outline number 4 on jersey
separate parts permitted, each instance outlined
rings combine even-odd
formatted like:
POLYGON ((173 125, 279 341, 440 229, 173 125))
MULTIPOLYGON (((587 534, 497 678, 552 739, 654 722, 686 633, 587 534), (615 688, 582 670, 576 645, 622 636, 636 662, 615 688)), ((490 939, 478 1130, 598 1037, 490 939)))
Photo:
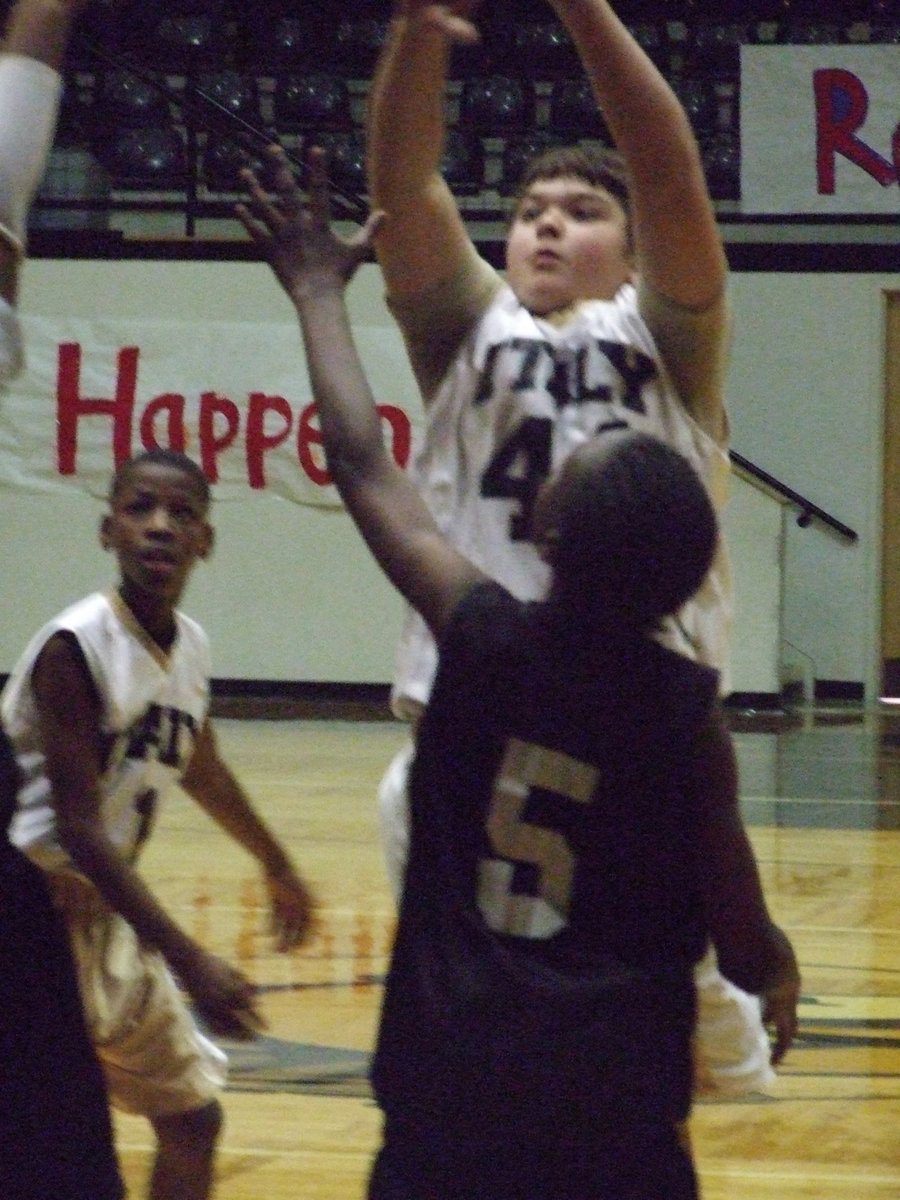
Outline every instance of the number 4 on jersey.
POLYGON ((530 539, 531 517, 535 497, 541 484, 550 472, 553 423, 549 417, 526 417, 499 448, 493 456, 482 477, 480 492, 483 497, 516 500, 520 508, 511 514, 509 531, 511 540, 521 541, 530 539))

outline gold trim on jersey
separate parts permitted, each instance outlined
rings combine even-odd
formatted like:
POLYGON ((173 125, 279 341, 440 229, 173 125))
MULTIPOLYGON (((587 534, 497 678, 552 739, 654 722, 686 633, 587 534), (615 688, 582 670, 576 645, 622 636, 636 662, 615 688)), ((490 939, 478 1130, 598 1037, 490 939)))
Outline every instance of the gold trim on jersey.
POLYGON ((142 625, 116 590, 105 593, 116 616, 163 670, 169 671, 171 660, 171 656, 175 643, 170 651, 163 650, 142 625))

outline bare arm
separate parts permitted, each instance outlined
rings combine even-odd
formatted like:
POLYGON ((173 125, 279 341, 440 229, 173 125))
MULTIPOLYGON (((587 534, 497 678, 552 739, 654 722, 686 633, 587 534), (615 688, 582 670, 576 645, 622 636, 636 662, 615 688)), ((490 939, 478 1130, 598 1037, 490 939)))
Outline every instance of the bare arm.
POLYGON ((305 207, 283 155, 276 146, 270 153, 276 165, 277 198, 270 200, 251 171, 246 173, 250 205, 238 207, 238 215, 268 261, 291 300, 299 317, 330 472, 347 508, 384 572, 439 637, 459 599, 483 575, 445 541, 412 481, 392 459, 385 446, 380 420, 352 338, 344 297, 346 285, 365 256, 380 219, 375 215, 355 238, 345 242, 329 231, 326 170, 322 155, 314 151, 310 158, 310 205, 305 207))
POLYGON ((727 265, 695 138, 687 116, 672 89, 605 0, 549 0, 573 40, 615 142, 629 168, 635 227, 638 270, 664 295, 690 308, 705 308, 723 291, 727 265))
POLYGON ((728 435, 720 384, 706 385, 710 370, 720 376, 726 356, 729 319, 725 294, 727 263, 698 148, 687 114, 669 85, 605 0, 549 0, 571 36, 615 142, 629 169, 636 266, 639 275, 661 296, 689 310, 705 310, 718 328, 718 337, 701 341, 691 332, 672 341, 669 319, 657 329, 658 306, 644 306, 644 315, 658 337, 674 382, 693 417, 720 443, 728 435))
POLYGON ((695 749, 694 780, 701 803, 699 861, 701 865, 708 919, 721 971, 740 988, 763 997, 763 1019, 774 1028, 773 1063, 781 1061, 796 1033, 800 978, 794 950, 784 932, 771 919, 765 901, 756 861, 739 812, 737 774, 733 745, 720 717, 715 717, 704 730, 695 749))
POLYGON ((69 635, 57 634, 48 641, 35 664, 32 681, 39 717, 42 742, 61 842, 80 871, 92 881, 108 904, 129 922, 142 942, 159 950, 184 984, 215 1032, 238 1036, 261 1023, 252 1003, 253 985, 227 963, 207 952, 174 922, 138 874, 107 836, 102 823, 100 780, 105 756, 100 724, 100 703, 77 643, 69 635))
POLYGON ((286 951, 301 944, 312 928, 314 904, 311 892, 297 873, 286 851, 253 808, 242 786, 220 756, 212 727, 207 720, 200 731, 189 766, 182 781, 183 787, 223 830, 257 860, 263 870, 270 899, 272 930, 276 937, 278 950, 286 951))
POLYGON ((389 295, 399 296, 428 291, 457 275, 467 256, 474 250, 454 197, 439 171, 445 144, 444 88, 452 39, 476 36, 473 27, 462 18, 476 7, 472 0, 441 6, 421 0, 397 0, 388 38, 377 65, 368 101, 367 126, 367 175, 373 208, 386 212, 389 218, 378 231, 376 249, 389 295))
POLYGON ((79 14, 86 8, 90 0, 19 0, 11 11, 2 48, 4 52, 17 54, 33 58, 57 70, 61 68, 72 27, 79 14))
POLYGON ((21 65, 13 62, 13 56, 32 60, 56 73, 60 71, 73 24, 89 0, 17 0, 7 21, 0 62, 0 230, 0 295, 10 303, 15 303, 25 221, 33 192, 44 172, 56 125, 60 80, 45 72, 45 79, 32 67, 23 73, 21 65))

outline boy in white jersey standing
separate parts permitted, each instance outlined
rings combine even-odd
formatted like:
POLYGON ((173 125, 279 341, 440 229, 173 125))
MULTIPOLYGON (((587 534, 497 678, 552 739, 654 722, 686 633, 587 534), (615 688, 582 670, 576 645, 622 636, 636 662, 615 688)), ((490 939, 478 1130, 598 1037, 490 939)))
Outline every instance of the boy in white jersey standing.
POLYGON ((114 592, 93 594, 65 610, 32 638, 2 694, 2 721, 16 751, 23 778, 11 839, 42 867, 69 928, 85 1010, 114 1106, 149 1117, 158 1142, 149 1193, 153 1200, 205 1200, 212 1188, 214 1153, 223 1115, 218 1097, 225 1081, 225 1055, 198 1030, 173 980, 176 975, 214 1034, 249 1037, 259 1025, 251 983, 230 965, 205 950, 173 921, 140 877, 135 865, 165 788, 177 781, 222 828, 258 861, 264 873, 279 950, 297 946, 312 924, 312 899, 288 855, 251 806, 242 787, 220 757, 208 715, 210 662, 206 633, 176 608, 194 565, 212 551, 213 531, 208 519, 209 488, 201 469, 185 455, 163 450, 145 452, 121 466, 114 476, 101 532, 101 544, 117 556, 121 580, 114 592))
MULTIPOLYGON (((577 146, 546 152, 526 170, 507 236, 506 280, 478 254, 440 169, 445 141, 443 100, 452 43, 476 38, 474 0, 445 4, 399 0, 373 83, 368 120, 368 177, 372 206, 388 213, 375 242, 391 308, 401 326, 426 409, 426 428, 413 471, 431 510, 452 544, 523 600, 541 597, 547 585, 547 571, 527 536, 531 506, 543 479, 578 445, 607 428, 627 427, 659 437, 684 454, 699 473, 717 509, 725 502, 729 469, 723 390, 728 338, 727 264, 694 133, 677 96, 605 0, 549 0, 579 55, 616 146, 616 154, 577 146)), ((702 1084, 721 1094, 753 1090, 772 1082, 757 1005, 724 982, 710 959, 699 967, 698 1071, 702 1084)), ((667 627, 666 643, 720 670, 727 691, 727 651, 731 601, 727 560, 721 547, 701 589, 667 627)), ((409 613, 399 646, 392 702, 398 714, 416 723, 428 699, 436 661, 434 644, 418 614, 409 613)), ((399 893, 408 839, 407 779, 411 742, 391 765, 380 788, 379 807, 389 875, 399 893)))

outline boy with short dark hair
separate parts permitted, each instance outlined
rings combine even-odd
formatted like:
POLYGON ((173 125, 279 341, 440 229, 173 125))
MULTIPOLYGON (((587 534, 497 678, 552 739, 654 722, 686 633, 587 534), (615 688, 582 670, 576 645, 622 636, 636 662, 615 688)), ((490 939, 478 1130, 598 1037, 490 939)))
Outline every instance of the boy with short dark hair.
POLYGON ((769 917, 738 805, 733 747, 717 706, 717 672, 659 644, 657 630, 702 584, 716 549, 719 530, 698 473, 679 452, 647 434, 618 429, 587 440, 552 472, 537 495, 529 531, 552 573, 545 601, 521 602, 449 543, 412 482, 385 449, 380 421, 352 341, 343 292, 382 218, 377 215, 348 243, 330 234, 323 157, 310 158, 311 204, 305 207, 282 154, 275 150, 276 194, 270 199, 248 171, 249 202, 238 213, 295 305, 300 320, 329 470, 355 522, 384 571, 427 624, 441 651, 433 692, 418 727, 412 768, 410 852, 371 1078, 384 1118, 383 1142, 370 1179, 369 1200, 548 1200, 698 1200, 697 1182, 684 1126, 691 1105, 696 997, 694 969, 710 941, 729 980, 763 999, 779 1062, 794 1035, 800 978, 791 944, 769 917))
POLYGON ((313 900, 286 852, 254 810, 243 788, 220 757, 209 715, 209 646, 203 629, 177 608, 193 567, 213 550, 209 487, 199 467, 182 453, 145 451, 116 471, 100 530, 101 544, 117 556, 120 578, 116 590, 93 594, 69 607, 35 634, 13 671, 0 699, 3 724, 16 750, 23 779, 12 829, 13 840, 41 867, 69 928, 87 1020, 105 1071, 113 1105, 149 1117, 158 1141, 149 1194, 155 1200, 204 1200, 210 1194, 215 1148, 223 1116, 218 1098, 225 1081, 226 1055, 197 1029, 172 976, 176 976, 214 1035, 251 1037, 260 1025, 251 983, 234 968, 208 952, 175 923, 137 873, 136 864, 165 790, 176 782, 262 865, 279 950, 299 945, 311 926, 313 900))

